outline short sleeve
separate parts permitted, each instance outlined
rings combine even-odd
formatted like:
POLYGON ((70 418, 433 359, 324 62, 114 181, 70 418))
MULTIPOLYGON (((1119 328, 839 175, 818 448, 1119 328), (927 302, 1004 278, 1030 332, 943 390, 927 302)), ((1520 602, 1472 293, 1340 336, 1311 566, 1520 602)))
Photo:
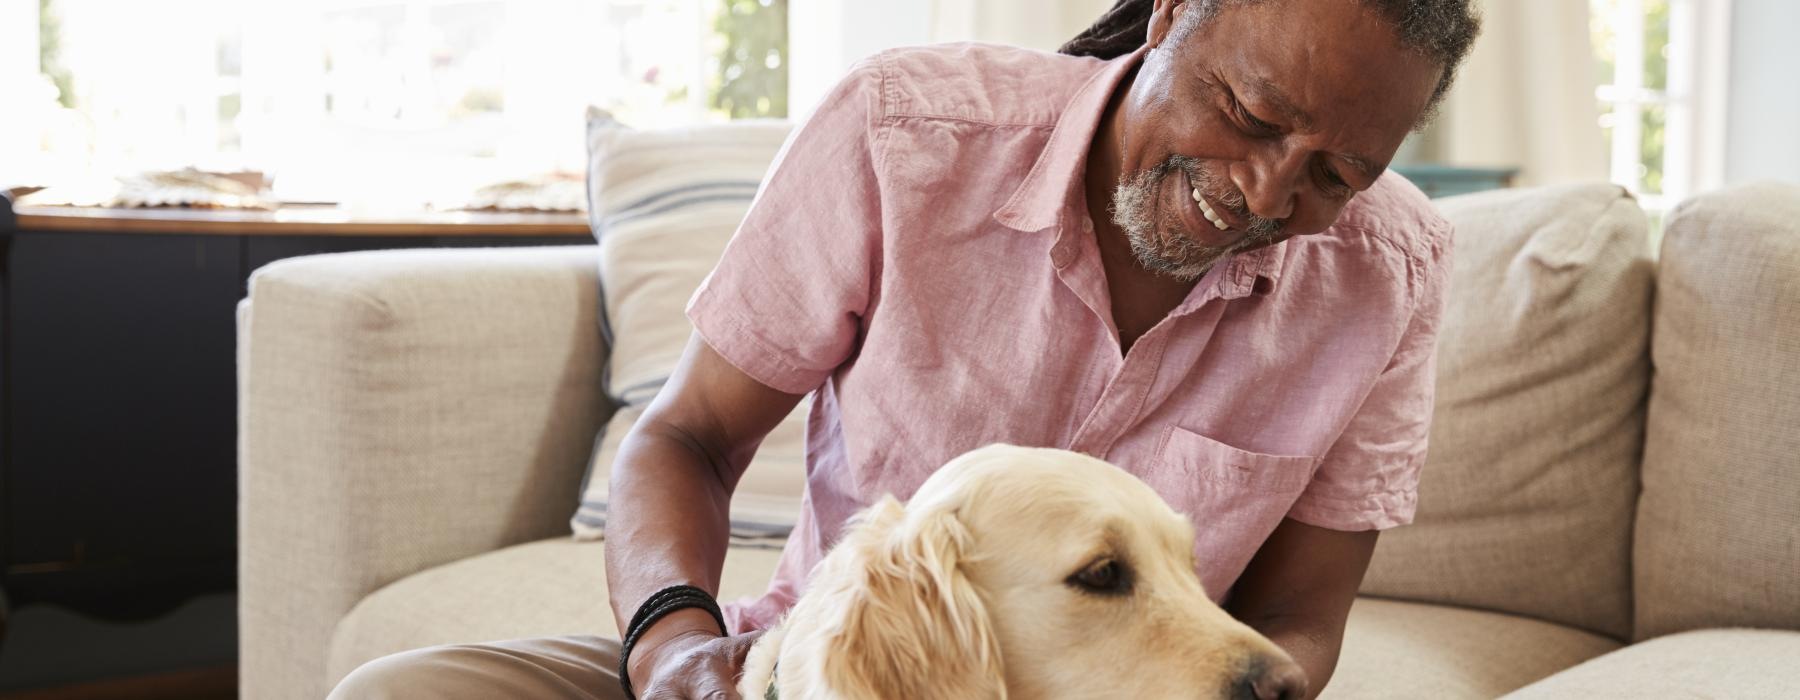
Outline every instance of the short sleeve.
POLYGON ((802 394, 812 391, 851 356, 880 274, 882 221, 879 169, 884 114, 880 57, 863 60, 824 98, 811 117, 792 134, 777 156, 746 217, 727 246, 720 261, 689 302, 686 313, 703 339, 721 356, 759 382, 785 393, 802 394))
POLYGON ((1419 476, 1426 457, 1435 394, 1436 342, 1448 284, 1451 242, 1449 223, 1439 221, 1421 247, 1425 249, 1408 260, 1408 280, 1412 312, 1394 355, 1343 432, 1328 451, 1310 484, 1287 514, 1295 520, 1330 529, 1352 531, 1385 529, 1410 523, 1416 510, 1419 476))

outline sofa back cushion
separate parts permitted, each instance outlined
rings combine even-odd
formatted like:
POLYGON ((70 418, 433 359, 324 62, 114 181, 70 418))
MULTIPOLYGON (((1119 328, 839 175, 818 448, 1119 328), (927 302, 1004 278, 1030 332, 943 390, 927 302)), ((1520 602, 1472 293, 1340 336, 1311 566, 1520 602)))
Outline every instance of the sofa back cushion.
POLYGON ((1800 185, 1768 183, 1734 188, 1696 197, 1671 212, 1660 257, 1653 354, 1656 372, 1649 404, 1648 432, 1634 547, 1637 637, 1648 638, 1697 628, 1735 626, 1800 629, 1800 185))
POLYGON ((1630 542, 1649 370, 1647 351, 1652 284, 1646 218, 1638 204, 1616 186, 1586 185, 1486 192, 1437 201, 1455 228, 1454 267, 1439 339, 1435 413, 1415 524, 1384 533, 1362 588, 1364 593, 1509 612, 1561 623, 1619 638, 1630 635, 1630 542))
MULTIPOLYGON (((693 330, 684 312, 687 302, 716 263, 751 204, 766 171, 792 128, 788 122, 746 121, 688 127, 637 130, 622 125, 600 110, 589 110, 588 123, 590 221, 600 246, 602 331, 612 349, 604 381, 606 394, 620 407, 598 439, 572 528, 578 539, 600 538, 604 530, 610 469, 625 436, 671 374, 693 330)), ((784 538, 798 517, 804 482, 804 424, 809 402, 804 401, 765 440, 733 495, 731 514, 734 533, 742 540, 784 538)))

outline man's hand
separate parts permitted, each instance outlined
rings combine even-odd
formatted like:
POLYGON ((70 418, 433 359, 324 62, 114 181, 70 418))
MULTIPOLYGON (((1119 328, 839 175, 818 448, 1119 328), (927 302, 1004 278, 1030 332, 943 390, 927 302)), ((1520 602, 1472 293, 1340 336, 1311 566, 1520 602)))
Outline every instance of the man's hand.
POLYGON ((741 700, 735 687, 748 653, 762 631, 734 636, 720 636, 714 632, 701 630, 685 630, 648 648, 641 645, 634 648, 629 668, 633 687, 641 700, 741 700))

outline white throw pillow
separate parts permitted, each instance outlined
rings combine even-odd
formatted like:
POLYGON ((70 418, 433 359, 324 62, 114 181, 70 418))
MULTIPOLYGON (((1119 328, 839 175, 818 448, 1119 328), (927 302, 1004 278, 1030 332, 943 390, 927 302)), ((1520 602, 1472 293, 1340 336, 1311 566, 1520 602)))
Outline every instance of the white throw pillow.
MULTIPOLYGON (((611 348, 604 389, 621 406, 598 440, 571 526, 577 539, 601 539, 606 519, 610 470, 623 438, 669 377, 693 329, 683 311, 688 300, 715 265, 746 212, 763 177, 792 127, 785 121, 745 121, 667 129, 637 130, 621 125, 603 110, 590 109, 588 116, 588 188, 590 221, 601 248, 602 328, 611 348)), ((804 484, 804 422, 811 400, 803 401, 766 439, 733 495, 731 513, 734 544, 779 546, 797 520, 804 484)))

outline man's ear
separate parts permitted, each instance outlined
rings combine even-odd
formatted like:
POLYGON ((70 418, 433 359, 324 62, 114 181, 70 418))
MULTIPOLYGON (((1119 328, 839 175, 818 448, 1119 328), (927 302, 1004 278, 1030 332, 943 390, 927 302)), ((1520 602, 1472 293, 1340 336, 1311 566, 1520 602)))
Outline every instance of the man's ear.
POLYGON ((1154 8, 1147 26, 1146 44, 1151 48, 1158 48, 1172 31, 1176 17, 1184 10, 1188 0, 1154 0, 1154 8))
POLYGON ((933 699, 1004 698, 1004 674, 997 641, 984 603, 962 568, 971 538, 954 512, 941 511, 908 516, 898 503, 889 497, 870 509, 860 527, 843 545, 858 547, 852 569, 858 577, 844 605, 839 636, 831 646, 836 652, 824 661, 824 674, 833 690, 845 698, 892 698, 933 699))

